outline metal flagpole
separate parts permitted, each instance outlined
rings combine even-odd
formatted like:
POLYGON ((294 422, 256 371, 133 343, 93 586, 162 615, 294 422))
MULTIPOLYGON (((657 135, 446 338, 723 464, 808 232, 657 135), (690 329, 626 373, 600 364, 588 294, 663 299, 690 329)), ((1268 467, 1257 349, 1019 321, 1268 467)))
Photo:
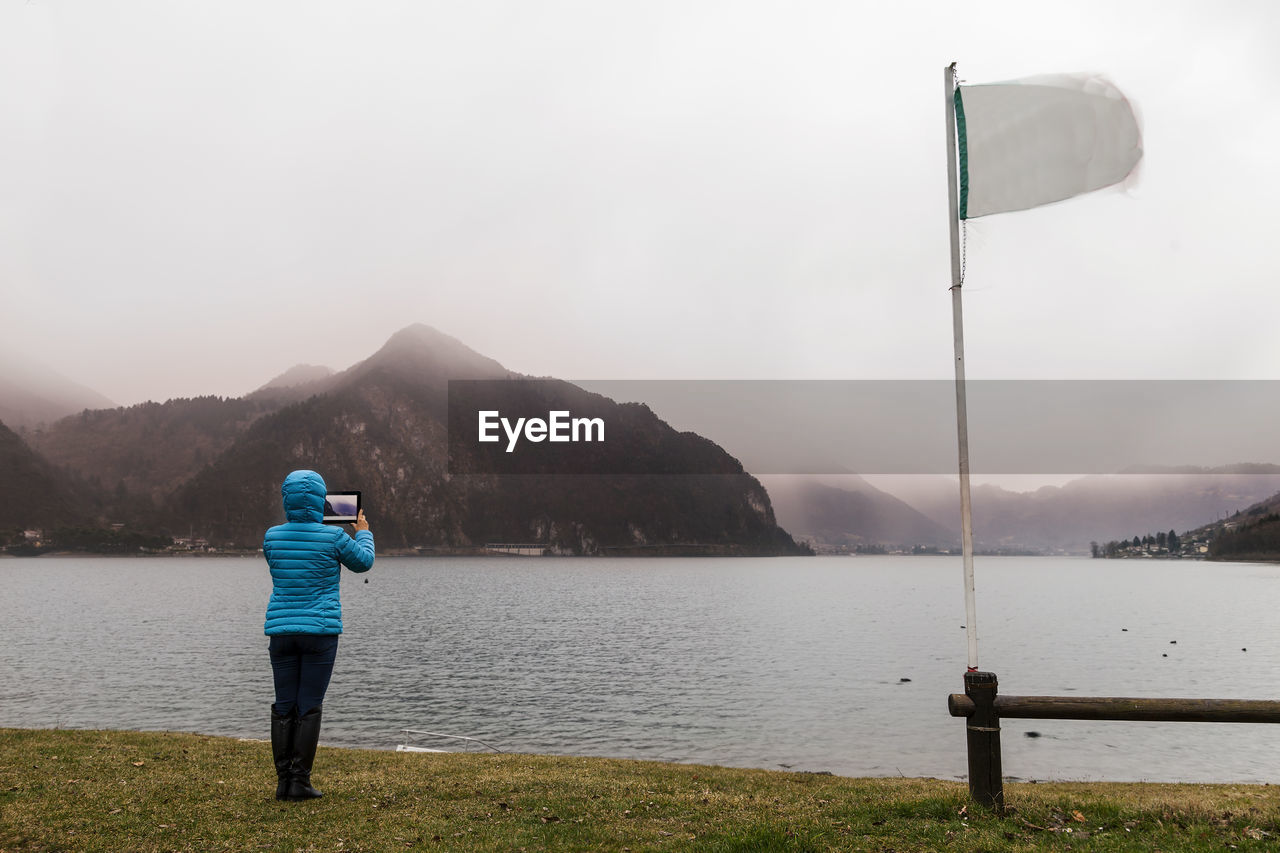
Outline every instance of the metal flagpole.
POLYGON ((968 671, 973 672, 978 669, 976 614, 968 441, 961 288, 962 279, 958 205, 958 186, 954 94, 956 86, 955 62, 944 69, 946 112, 948 186, 949 190, 949 213, 953 320, 959 472, 962 522, 962 539, 968 657, 968 671))

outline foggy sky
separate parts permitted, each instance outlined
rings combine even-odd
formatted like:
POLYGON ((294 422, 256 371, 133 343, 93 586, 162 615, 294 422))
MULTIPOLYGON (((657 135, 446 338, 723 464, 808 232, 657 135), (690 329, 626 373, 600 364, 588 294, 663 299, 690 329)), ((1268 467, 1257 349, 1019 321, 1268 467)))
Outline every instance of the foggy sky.
POLYGON ((585 379, 947 378, 952 374, 942 68, 955 59, 963 81, 978 83, 1051 72, 1105 72, 1138 107, 1147 151, 1137 186, 970 223, 964 308, 970 377, 1053 379, 1279 379, 1280 243, 1273 235, 1280 178, 1273 151, 1280 134, 1280 8, 1270 3, 910 4, 823 2, 111 3, 30 2, 0 4, 0 291, 6 296, 5 342, 121 404, 206 393, 241 395, 300 361, 345 369, 410 322, 426 322, 519 372, 585 379))

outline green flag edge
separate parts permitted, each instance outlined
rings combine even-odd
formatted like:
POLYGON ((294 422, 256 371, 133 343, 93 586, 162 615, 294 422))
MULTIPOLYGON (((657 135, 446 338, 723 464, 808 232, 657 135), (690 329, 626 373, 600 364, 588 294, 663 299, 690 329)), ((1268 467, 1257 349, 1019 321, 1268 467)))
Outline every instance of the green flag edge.
POLYGON ((956 85, 953 96, 956 125, 958 160, 959 193, 958 220, 967 220, 967 206, 969 186, 966 128, 963 104, 960 87, 956 85))

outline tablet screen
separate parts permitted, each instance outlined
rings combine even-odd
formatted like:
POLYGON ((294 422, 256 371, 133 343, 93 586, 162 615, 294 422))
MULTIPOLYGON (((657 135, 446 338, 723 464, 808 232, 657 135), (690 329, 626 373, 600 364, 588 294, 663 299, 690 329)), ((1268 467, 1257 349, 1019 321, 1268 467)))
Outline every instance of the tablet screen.
POLYGON ((355 522, 361 507, 361 491, 343 491, 341 492, 330 492, 326 494, 322 520, 327 524, 346 524, 355 522))

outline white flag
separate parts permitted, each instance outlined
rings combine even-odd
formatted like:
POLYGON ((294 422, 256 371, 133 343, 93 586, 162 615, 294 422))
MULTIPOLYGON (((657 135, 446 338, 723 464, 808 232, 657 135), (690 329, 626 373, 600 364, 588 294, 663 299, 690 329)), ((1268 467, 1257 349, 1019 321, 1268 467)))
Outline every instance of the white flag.
POLYGON ((1143 156, 1141 134, 1130 104, 1116 87, 1100 76, 1059 76, 1026 79, 994 84, 957 87, 954 95, 960 182, 959 219, 966 219, 1039 206, 1105 187, 1125 179, 1143 156))

